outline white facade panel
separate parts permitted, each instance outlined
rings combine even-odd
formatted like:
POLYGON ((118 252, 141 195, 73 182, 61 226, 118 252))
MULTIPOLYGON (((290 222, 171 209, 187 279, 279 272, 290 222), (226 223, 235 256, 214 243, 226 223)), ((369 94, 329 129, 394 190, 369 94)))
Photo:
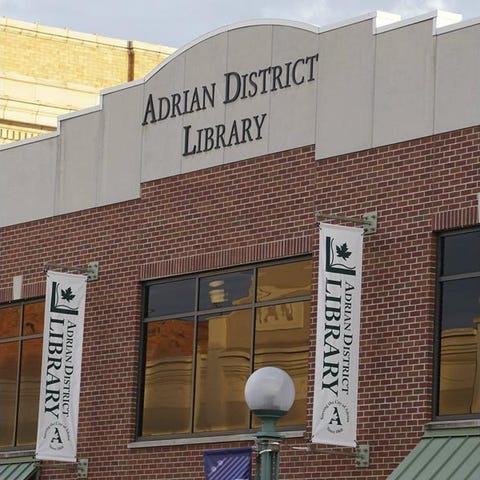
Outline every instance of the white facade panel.
POLYGON ((54 201, 58 137, 54 137, 32 143, 20 144, 14 147, 1 151, 0 156, 0 226, 15 224, 48 217, 54 215, 54 201))
POLYGON ((142 131, 139 120, 142 114, 143 84, 117 92, 103 96, 104 123, 103 154, 98 182, 98 198, 97 203, 101 205, 118 202, 123 200, 137 198, 140 194, 140 186, 142 131))
POLYGON ((270 117, 268 139, 268 151, 279 151, 315 143, 315 124, 316 110, 317 84, 319 76, 319 65, 322 61, 319 52, 319 36, 312 32, 289 27, 273 27, 272 56, 272 65, 281 66, 283 70, 282 80, 285 85, 289 82, 290 86, 272 93, 270 97, 270 117), (293 70, 297 64, 298 75, 293 79, 293 70), (286 71, 290 63, 290 76, 286 71), (295 81, 302 82, 296 86, 295 81))
POLYGON ((349 152, 361 150, 371 147, 372 140, 374 80, 375 41, 376 37, 372 35, 374 18, 351 26, 327 32, 320 35, 320 55, 317 106, 316 147, 316 158, 324 158, 349 152))
POLYGON ((435 38, 432 34, 433 28, 433 18, 422 22, 397 29, 387 31, 376 36, 375 91, 373 125, 373 146, 380 146, 433 134, 434 82, 435 38))
POLYGON ((55 214, 63 214, 97 206, 97 184, 102 152, 101 143, 103 133, 101 117, 103 113, 99 111, 69 118, 61 122, 60 133, 60 156, 57 174, 57 187, 55 205, 55 214))
POLYGON ((480 26, 474 25, 437 36, 437 54, 435 95, 435 134, 455 129, 460 127, 480 124, 480 26), (458 50, 461 44, 461 51, 458 50))

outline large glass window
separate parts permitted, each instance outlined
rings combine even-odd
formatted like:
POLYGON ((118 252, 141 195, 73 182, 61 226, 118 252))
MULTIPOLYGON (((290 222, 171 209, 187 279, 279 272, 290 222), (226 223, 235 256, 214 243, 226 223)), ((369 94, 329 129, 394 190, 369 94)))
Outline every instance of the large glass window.
POLYGON ((30 445, 35 444, 37 423, 40 382, 40 375, 44 313, 44 301, 22 304, 18 304, 0 307, 0 447, 10 447, 30 445))
POLYGON ((437 368, 437 378, 436 415, 441 416, 474 416, 480 414, 480 231, 466 231, 446 234, 440 237, 440 255, 438 284, 439 302, 438 343, 439 360, 437 368))
POLYGON ((150 283, 145 286, 145 314, 143 322, 143 385, 139 433, 141 437, 239 431, 252 428, 252 420, 244 399, 244 386, 248 377, 254 370, 266 365, 281 367, 293 377, 296 389, 296 400, 290 412, 278 423, 284 427, 305 425, 306 419, 307 373, 308 362, 311 276, 311 260, 304 259, 221 271, 150 283))

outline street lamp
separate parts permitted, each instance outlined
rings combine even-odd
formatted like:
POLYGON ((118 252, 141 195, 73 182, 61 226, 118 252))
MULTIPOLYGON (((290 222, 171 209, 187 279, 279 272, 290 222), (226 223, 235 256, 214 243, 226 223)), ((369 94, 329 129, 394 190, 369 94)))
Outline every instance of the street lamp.
POLYGON ((256 480, 277 480, 279 468, 279 449, 283 436, 277 432, 275 425, 278 419, 285 415, 291 407, 295 398, 295 388, 291 377, 284 371, 275 367, 263 367, 253 373, 248 379, 245 386, 245 398, 249 409, 262 421, 262 429, 255 434, 257 451, 256 470, 256 480))

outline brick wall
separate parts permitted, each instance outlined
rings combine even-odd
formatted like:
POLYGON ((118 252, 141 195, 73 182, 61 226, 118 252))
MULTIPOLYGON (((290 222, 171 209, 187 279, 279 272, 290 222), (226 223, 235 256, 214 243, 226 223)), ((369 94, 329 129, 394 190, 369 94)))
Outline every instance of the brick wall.
POLYGON ((115 39, 4 18, 0 20, 0 42, 1 48, 0 73, 2 108, 0 120, 0 143, 27 138, 56 128, 56 116, 97 104, 99 90, 137 79, 142 78, 172 53, 174 49, 155 44, 115 39))
MULTIPOLYGON (((139 338, 141 315, 141 280, 306 253, 314 255, 312 319, 307 436, 311 436, 311 420, 315 334, 318 234, 315 211, 359 217, 367 211, 378 211, 378 233, 365 237, 360 362, 358 441, 370 445, 370 468, 356 468, 349 457, 293 451, 291 445, 305 445, 302 439, 286 440, 281 453, 281 478, 307 480, 385 479, 417 442, 431 416, 436 244, 434 230, 475 224, 476 220, 476 194, 479 190, 480 130, 476 127, 315 162, 313 145, 306 147, 146 183, 140 199, 6 228, 1 231, 0 300, 10 301, 13 275, 24 275, 24 297, 35 296, 44 292, 43 262, 52 261, 77 265, 100 261, 100 279, 88 285, 80 414, 78 458, 89 458, 89 479, 203 479, 203 449, 242 446, 249 442, 128 449, 126 445, 134 440, 139 338)), ((42 480, 76 479, 75 466, 43 462, 42 480)))
MULTIPOLYGON (((39 79, 54 79, 59 82, 87 85, 100 89, 120 84, 128 81, 128 54, 129 42, 85 33, 4 19, 0 29, 0 40, 2 48, 1 71, 14 72, 39 79)), ((172 53, 173 49, 158 45, 136 42, 130 42, 135 54, 135 78, 142 78, 172 53)))
POLYGON ((2 33, 2 66, 4 70, 41 79, 54 78, 60 82, 70 82, 85 85, 90 85, 98 89, 103 88, 108 85, 115 85, 127 81, 127 50, 99 42, 71 39, 66 36, 55 35, 23 29, 7 28, 2 33))

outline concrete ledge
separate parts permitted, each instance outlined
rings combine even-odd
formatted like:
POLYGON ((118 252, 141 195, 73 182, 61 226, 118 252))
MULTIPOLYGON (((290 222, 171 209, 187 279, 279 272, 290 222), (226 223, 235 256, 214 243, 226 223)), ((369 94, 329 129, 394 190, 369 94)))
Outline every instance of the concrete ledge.
MULTIPOLYGON (((149 440, 141 440, 133 442, 126 446, 131 449, 138 448, 145 448, 169 446, 199 444, 206 444, 232 442, 249 441, 254 441, 255 432, 251 433, 207 436, 196 436, 176 438, 149 440)), ((280 432, 285 438, 304 438, 305 430, 299 430, 297 431, 292 431, 280 432)))

